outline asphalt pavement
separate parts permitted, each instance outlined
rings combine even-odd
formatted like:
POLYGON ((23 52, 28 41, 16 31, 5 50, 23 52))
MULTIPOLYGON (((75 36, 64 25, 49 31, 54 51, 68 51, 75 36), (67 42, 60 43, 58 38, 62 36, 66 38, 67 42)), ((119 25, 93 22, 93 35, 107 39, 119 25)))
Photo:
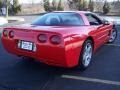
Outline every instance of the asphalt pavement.
MULTIPOLYGON (((80 71, 78 68, 68 69, 57 67, 49 66, 45 64, 35 61, 33 61, 21 58, 10 54, 5 51, 0 41, 0 90, 120 90, 120 29, 119 25, 117 26, 118 32, 118 36, 116 40, 113 44, 106 44, 99 48, 95 54, 94 54, 92 63, 90 67, 86 70, 84 71, 80 71)), ((27 20, 26 22, 20 22, 10 23, 4 26, 4 27, 9 25, 22 24, 27 22, 28 23, 30 22, 35 18, 39 16, 21 16, 24 17, 26 21, 27 20)))

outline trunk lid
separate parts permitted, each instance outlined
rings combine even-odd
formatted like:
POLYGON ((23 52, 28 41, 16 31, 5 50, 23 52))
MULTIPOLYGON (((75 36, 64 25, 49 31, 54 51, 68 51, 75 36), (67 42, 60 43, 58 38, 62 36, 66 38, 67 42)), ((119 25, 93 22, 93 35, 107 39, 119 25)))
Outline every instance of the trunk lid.
POLYGON ((21 25, 12 27, 10 28, 14 29, 27 32, 41 32, 54 33, 58 33, 64 36, 65 35, 69 35, 67 34, 73 33, 77 31, 77 33, 79 29, 81 33, 82 33, 87 30, 89 30, 87 29, 91 27, 87 26, 38 26, 27 24, 23 24, 25 25, 21 25))

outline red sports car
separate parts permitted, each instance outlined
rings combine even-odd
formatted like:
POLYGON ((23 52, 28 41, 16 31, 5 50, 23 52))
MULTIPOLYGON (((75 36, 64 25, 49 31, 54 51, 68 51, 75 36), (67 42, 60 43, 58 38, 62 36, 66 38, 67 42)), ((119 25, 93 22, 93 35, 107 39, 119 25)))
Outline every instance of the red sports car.
POLYGON ((49 65, 51 65, 63 67, 69 67, 67 68, 73 67, 78 65, 81 69, 86 69, 90 64, 92 57, 93 52, 99 47, 104 44, 108 42, 111 43, 116 39, 117 33, 116 29, 114 24, 110 23, 107 21, 102 19, 98 16, 90 12, 82 11, 55 11, 57 12, 52 12, 41 16, 30 24, 27 24, 15 26, 4 28, 2 36, 2 42, 4 47, 8 52, 18 56, 30 57, 40 61, 49 65))

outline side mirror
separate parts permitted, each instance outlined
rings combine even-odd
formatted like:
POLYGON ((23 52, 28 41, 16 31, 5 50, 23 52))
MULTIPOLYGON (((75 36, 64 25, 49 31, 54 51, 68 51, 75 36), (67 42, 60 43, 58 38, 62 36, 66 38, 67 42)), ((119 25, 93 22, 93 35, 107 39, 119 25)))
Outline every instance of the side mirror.
POLYGON ((103 20, 103 25, 109 25, 110 24, 109 21, 105 20, 103 20))

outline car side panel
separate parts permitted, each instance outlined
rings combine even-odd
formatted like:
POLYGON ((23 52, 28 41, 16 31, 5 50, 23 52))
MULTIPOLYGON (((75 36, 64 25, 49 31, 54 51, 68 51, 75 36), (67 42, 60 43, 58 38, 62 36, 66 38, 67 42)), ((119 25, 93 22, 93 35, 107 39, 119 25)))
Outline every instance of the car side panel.
POLYGON ((70 40, 67 46, 65 42, 65 49, 67 52, 66 53, 66 57, 67 63, 70 63, 67 65, 72 65, 77 66, 79 61, 80 56, 80 52, 81 52, 85 39, 86 40, 88 36, 87 32, 88 34, 89 30, 87 31, 83 30, 86 28, 84 26, 82 30, 80 26, 80 28, 78 27, 79 28, 74 28, 72 31, 71 29, 69 33, 71 34, 69 34, 70 40))
POLYGON ((95 44, 95 49, 99 48, 99 47, 107 42, 109 38, 109 35, 112 29, 112 25, 102 25, 98 26, 90 26, 94 28, 94 30, 93 30, 88 34, 93 37, 95 44))

